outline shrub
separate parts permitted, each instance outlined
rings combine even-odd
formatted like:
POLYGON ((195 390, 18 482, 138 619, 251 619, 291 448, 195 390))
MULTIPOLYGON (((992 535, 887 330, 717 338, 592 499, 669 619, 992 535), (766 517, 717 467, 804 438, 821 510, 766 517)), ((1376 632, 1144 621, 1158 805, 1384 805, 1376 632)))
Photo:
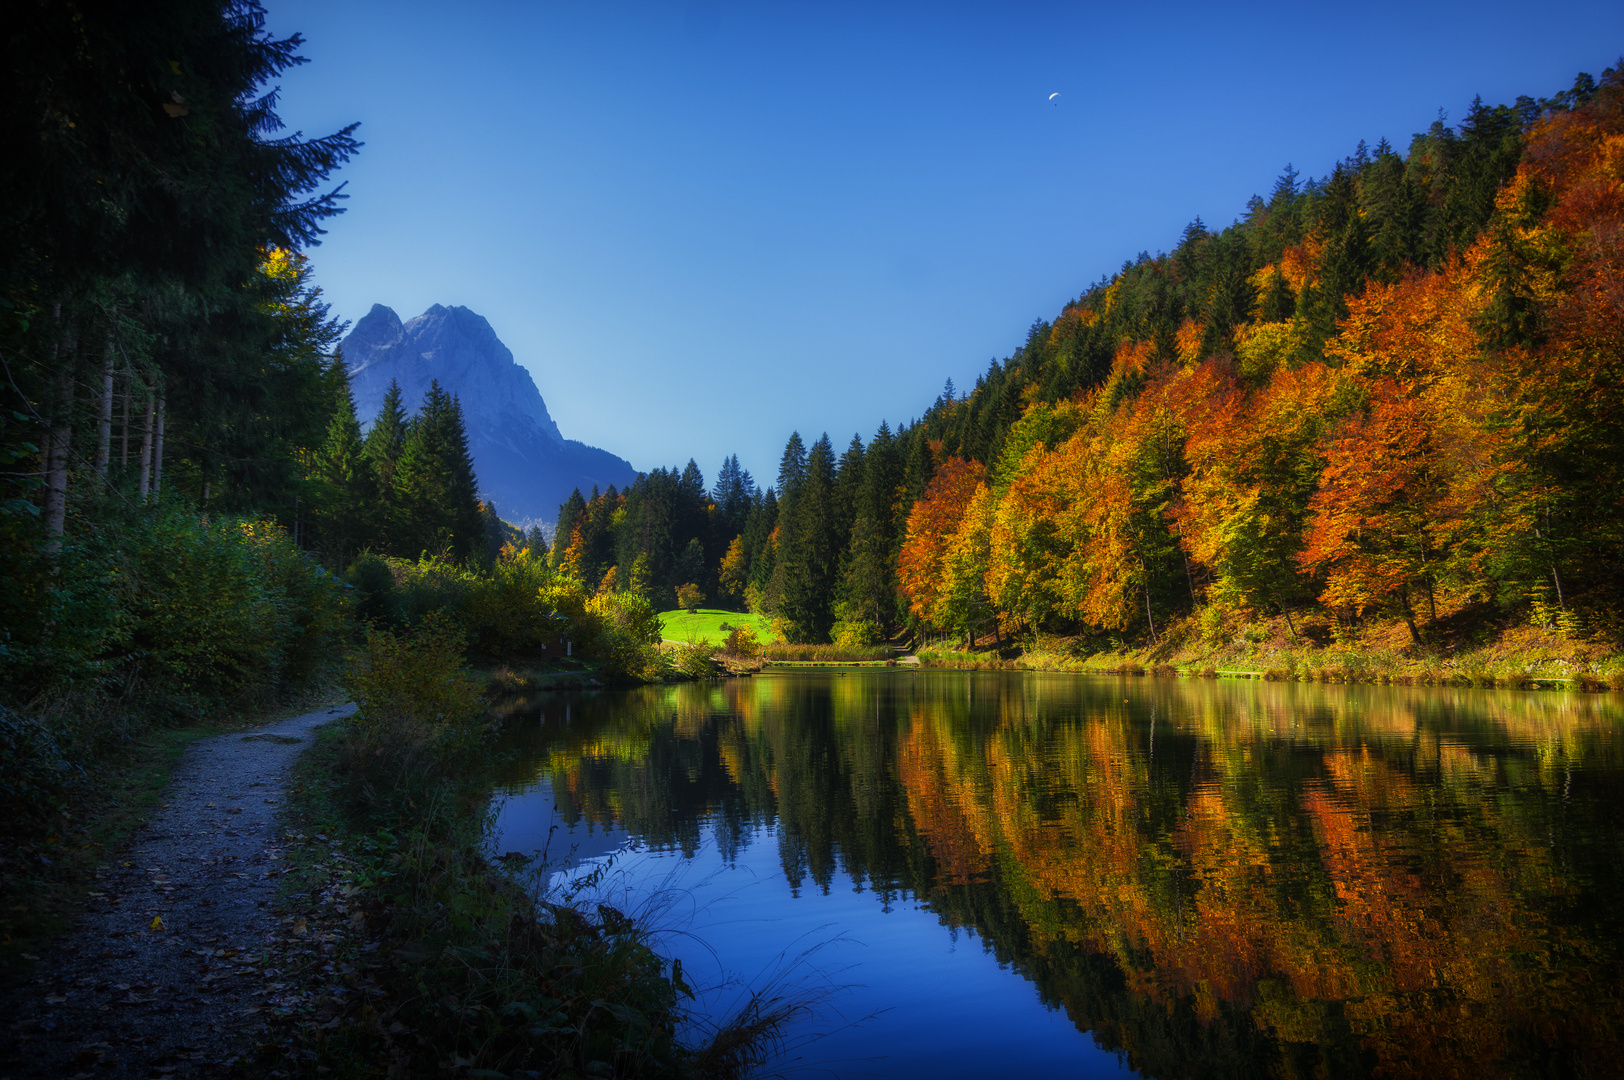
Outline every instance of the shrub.
POLYGON ((283 606, 276 603, 256 569, 247 546, 225 529, 196 526, 177 515, 157 524, 148 543, 134 553, 126 580, 135 628, 132 645, 144 674, 181 691, 222 692, 280 667, 282 641, 291 621, 283 606))
POLYGON ((352 602, 342 582, 294 544, 284 529, 268 521, 252 521, 239 525, 244 541, 257 558, 270 591, 285 599, 284 613, 288 620, 281 674, 283 682, 298 685, 307 683, 321 670, 350 631, 352 602))
POLYGON ((723 653, 729 656, 742 659, 752 658, 760 654, 761 650, 755 629, 749 625, 742 625, 737 627, 731 627, 722 649, 723 653))
POLYGON ((674 649, 674 668, 690 678, 697 679, 713 677, 719 668, 716 660, 717 648, 702 641, 691 641, 674 649))
POLYGON ((564 621, 543 598, 543 590, 553 576, 544 560, 532 556, 529 551, 507 548, 488 573, 469 576, 458 613, 459 618, 469 635, 472 650, 481 656, 493 659, 512 659, 533 655, 559 635, 564 621))
POLYGON ((692 614, 696 613, 704 602, 705 598, 704 592, 698 585, 690 583, 679 586, 676 591, 677 605, 692 614))
POLYGON ((836 622, 831 631, 831 638, 834 645, 849 648, 865 648, 874 646, 883 642, 884 637, 880 627, 874 622, 861 619, 850 619, 836 622))
POLYGON ((0 706, 0 809, 10 829, 15 830, 22 821, 37 821, 55 811, 83 775, 81 767, 69 761, 51 730, 39 721, 0 706))
POLYGON ((409 757, 424 749, 453 760, 479 746, 490 729, 479 691, 479 683, 463 669, 462 638, 443 617, 434 614, 412 633, 398 635, 376 627, 370 628, 346 669, 343 684, 358 705, 351 723, 350 751, 360 756, 409 757))
POLYGON ((603 674, 611 678, 654 682, 660 675, 660 658, 657 645, 661 642, 663 625, 648 600, 640 594, 631 592, 614 592, 596 595, 586 602, 587 613, 596 616, 600 625, 596 638, 590 642, 589 648, 600 662, 603 674))

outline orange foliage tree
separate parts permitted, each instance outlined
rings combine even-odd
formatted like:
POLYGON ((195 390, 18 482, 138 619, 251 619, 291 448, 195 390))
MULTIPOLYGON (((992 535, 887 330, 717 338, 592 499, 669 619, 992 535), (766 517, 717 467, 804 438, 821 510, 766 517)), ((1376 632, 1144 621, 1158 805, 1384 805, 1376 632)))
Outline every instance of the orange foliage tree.
POLYGON ((938 466, 934 476, 910 511, 903 544, 898 557, 898 582, 912 613, 920 619, 931 621, 938 610, 944 591, 944 562, 969 504, 986 477, 985 465, 950 456, 938 466))

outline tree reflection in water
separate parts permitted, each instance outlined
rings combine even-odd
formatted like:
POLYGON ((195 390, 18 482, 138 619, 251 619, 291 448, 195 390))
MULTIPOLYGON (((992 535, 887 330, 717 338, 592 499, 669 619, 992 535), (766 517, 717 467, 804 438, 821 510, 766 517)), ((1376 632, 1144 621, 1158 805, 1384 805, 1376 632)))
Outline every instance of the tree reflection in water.
POLYGON ((692 854, 710 836, 729 860, 765 826, 775 829, 783 873, 794 890, 825 889, 840 872, 872 891, 879 906, 917 898, 951 928, 970 928, 1103 1048, 1124 1052, 1133 1067, 1153 1076, 1609 1075, 1622 1059, 1619 947, 1624 855, 1618 817, 1624 770, 1618 698, 1457 690, 1138 680, 1010 673, 808 673, 553 699, 529 706, 540 722, 516 727, 512 785, 545 773, 564 820, 624 829, 647 845, 692 854))

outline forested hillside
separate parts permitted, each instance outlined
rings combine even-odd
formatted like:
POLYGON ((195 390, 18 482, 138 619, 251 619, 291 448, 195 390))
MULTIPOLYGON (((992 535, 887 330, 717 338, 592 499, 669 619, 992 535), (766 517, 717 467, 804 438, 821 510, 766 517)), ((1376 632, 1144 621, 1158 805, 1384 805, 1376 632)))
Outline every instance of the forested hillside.
MULTIPOLYGON (((1289 169, 1229 227, 1192 223, 1170 254, 1136 258, 1086 291, 961 396, 949 387, 918 421, 836 452, 826 435, 807 450, 798 433, 788 442, 776 490, 753 496, 752 511, 700 536, 717 585, 778 617, 791 638, 870 640, 901 624, 956 634, 1105 634, 1152 643, 1179 620, 1216 635, 1254 618, 1283 616, 1293 638, 1305 614, 1350 640, 1372 619, 1402 619, 1416 643, 1461 611, 1617 638, 1624 534, 1624 263, 1624 64, 1551 98, 1492 107, 1475 100, 1458 127, 1436 121, 1401 153, 1385 141, 1358 149, 1318 180, 1289 169)), ((635 558, 638 541, 622 529, 614 557, 595 537, 616 515, 613 492, 586 514, 573 547, 592 572, 635 558)))
POLYGON ((1624 67, 1548 101, 1489 109, 1476 101, 1456 132, 1437 123, 1400 157, 1384 143, 1343 160, 1325 180, 1302 185, 1289 173, 1236 224, 1214 235, 1194 223, 1171 256, 1139 260, 1067 307, 1053 325, 1036 327, 1022 351, 987 373, 967 400, 937 408, 924 425, 941 444, 941 473, 911 514, 902 558, 903 584, 914 614, 943 627, 1080 625, 1157 637, 1160 622, 1184 612, 1285 614, 1317 604, 1348 630, 1371 616, 1400 616, 1418 644, 1445 612, 1481 604, 1617 634, 1624 457, 1621 242, 1624 67))

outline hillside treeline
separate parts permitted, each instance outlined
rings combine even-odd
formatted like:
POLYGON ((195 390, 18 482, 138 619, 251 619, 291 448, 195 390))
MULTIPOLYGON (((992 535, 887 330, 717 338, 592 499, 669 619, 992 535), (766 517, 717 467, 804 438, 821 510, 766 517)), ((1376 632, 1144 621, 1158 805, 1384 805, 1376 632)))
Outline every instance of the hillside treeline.
POLYGON ((1372 617, 1401 618, 1417 644, 1444 615, 1473 607, 1530 614, 1535 620, 1617 635, 1624 535, 1624 230, 1624 65, 1551 101, 1492 110, 1476 103, 1457 133, 1436 125, 1401 159, 1384 145, 1357 153, 1301 192, 1289 176, 1241 221, 1214 236, 1193 225, 1171 257, 1140 261, 1071 305, 1008 363, 990 371, 967 401, 939 410, 926 426, 942 444, 941 468, 909 518, 898 571, 912 613, 952 629, 1085 627, 1157 637, 1170 619, 1196 609, 1210 622, 1281 613, 1294 637, 1293 612, 1318 605, 1347 630, 1372 617))
POLYGON ((1415 642, 1463 610, 1616 636, 1624 538, 1624 277, 1624 64, 1548 99, 1491 107, 1475 101, 1458 127, 1436 122, 1401 153, 1386 142, 1360 147, 1322 179, 1304 180, 1291 168, 1234 223, 1215 232, 1196 220, 1170 254, 1139 257, 1088 290, 961 396, 948 387, 920 420, 836 452, 826 435, 807 450, 798 434, 789 439, 775 490, 755 496, 751 513, 701 541, 717 587, 775 615, 795 640, 872 639, 901 624, 964 635, 1048 632, 1156 640, 1183 619, 1214 635, 1259 617, 1283 617, 1293 637, 1304 614, 1349 635, 1371 619, 1402 619, 1415 642))

